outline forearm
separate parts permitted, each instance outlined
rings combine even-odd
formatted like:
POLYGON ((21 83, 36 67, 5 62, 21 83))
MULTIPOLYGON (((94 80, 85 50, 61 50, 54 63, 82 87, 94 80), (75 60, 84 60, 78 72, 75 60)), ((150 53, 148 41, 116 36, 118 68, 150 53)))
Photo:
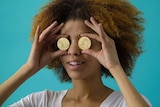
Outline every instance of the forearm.
POLYGON ((125 99, 128 106, 131 107, 135 107, 136 104, 136 107, 149 107, 149 106, 146 102, 138 92, 129 80, 126 75, 122 68, 123 67, 117 66, 119 67, 113 68, 109 71, 111 72, 119 87, 125 99))
POLYGON ((17 72, 2 84, 0 86, 0 106, 4 103, 7 98, 17 89, 20 85, 32 75, 33 74, 29 73, 29 69, 30 70, 28 66, 24 65, 17 71, 17 72))

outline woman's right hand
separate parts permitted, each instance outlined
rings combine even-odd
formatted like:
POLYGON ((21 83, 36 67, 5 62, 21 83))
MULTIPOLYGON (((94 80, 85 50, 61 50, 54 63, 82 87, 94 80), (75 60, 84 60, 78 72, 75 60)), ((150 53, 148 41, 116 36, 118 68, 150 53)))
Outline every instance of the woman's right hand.
POLYGON ((67 53, 66 51, 56 50, 58 51, 52 51, 47 47, 53 43, 57 41, 57 39, 61 36, 57 36, 57 34, 62 28, 64 24, 63 23, 59 25, 57 25, 59 24, 55 21, 41 33, 40 32, 40 28, 39 26, 37 27, 33 43, 29 57, 26 63, 13 75, 3 83, 0 86, 0 107, 4 102, 19 86, 26 80, 31 76, 34 74, 43 67, 50 63, 55 58, 59 56, 63 55, 67 53))
POLYGON ((64 51, 58 50, 54 52, 49 50, 48 47, 48 46, 50 43, 51 42, 56 42, 57 36, 56 34, 61 30, 64 24, 63 23, 59 25, 58 25, 57 21, 54 21, 52 24, 43 31, 42 32, 41 34, 40 32, 40 28, 39 26, 37 27, 33 43, 29 57, 27 63, 25 65, 30 68, 30 73, 33 74, 35 73, 42 68, 48 64, 57 57, 62 55, 66 54, 66 51, 64 51))

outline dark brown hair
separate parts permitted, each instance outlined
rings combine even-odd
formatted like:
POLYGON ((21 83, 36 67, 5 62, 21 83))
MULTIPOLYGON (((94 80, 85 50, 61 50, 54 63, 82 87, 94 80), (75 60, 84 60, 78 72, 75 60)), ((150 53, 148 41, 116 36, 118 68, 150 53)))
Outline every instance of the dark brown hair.
MULTIPOLYGON (((41 32, 46 28, 52 23, 55 21, 58 21, 58 23, 66 22, 66 21, 71 19, 76 20, 74 19, 88 20, 92 16, 100 23, 102 23, 105 31, 115 42, 120 62, 128 77, 129 76, 130 76, 135 63, 135 61, 142 51, 141 47, 142 37, 142 31, 144 30, 143 25, 144 20, 141 15, 142 13, 135 7, 129 2, 126 0, 51 0, 47 5, 43 7, 39 13, 34 17, 34 20, 31 33, 31 38, 34 39, 34 35, 36 30, 36 27, 39 25, 41 28, 41 32)), ((59 59, 57 58, 48 65, 49 68, 54 68, 55 70, 53 71, 57 72, 62 82, 63 81, 69 81, 71 80, 67 73, 63 67, 59 59)), ((108 70, 102 66, 102 74, 113 77, 112 76, 108 70)))

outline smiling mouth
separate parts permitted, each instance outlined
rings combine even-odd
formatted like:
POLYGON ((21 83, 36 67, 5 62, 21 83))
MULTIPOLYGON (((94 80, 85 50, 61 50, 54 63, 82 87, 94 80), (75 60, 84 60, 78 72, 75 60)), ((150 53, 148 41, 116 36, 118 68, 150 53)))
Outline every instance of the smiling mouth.
POLYGON ((74 61, 68 62, 69 65, 74 66, 80 65, 84 63, 84 62, 79 61, 77 62, 78 61, 74 62, 76 61, 74 61))

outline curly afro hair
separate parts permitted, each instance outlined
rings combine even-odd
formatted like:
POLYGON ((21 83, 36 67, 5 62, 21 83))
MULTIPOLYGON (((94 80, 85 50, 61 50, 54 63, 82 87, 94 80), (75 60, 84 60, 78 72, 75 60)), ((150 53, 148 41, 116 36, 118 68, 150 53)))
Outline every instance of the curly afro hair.
MULTIPOLYGON (((102 23, 105 31, 115 42, 120 62, 127 76, 131 76, 132 70, 134 66, 136 60, 138 56, 142 53, 142 49, 141 45, 142 41, 142 33, 144 29, 143 25, 144 21, 143 17, 142 16, 142 12, 132 5, 129 1, 125 0, 51 0, 48 4, 41 8, 40 12, 34 17, 33 24, 31 32, 31 38, 33 41, 36 28, 39 25, 41 28, 41 32, 46 28, 52 23, 57 20, 59 24, 60 23, 65 22, 71 19, 76 20, 74 19, 89 20, 92 15, 99 23, 102 23)), ((48 68, 52 69, 56 69, 53 71, 56 72, 62 82, 70 81, 71 79, 68 75, 66 71, 63 67, 58 57, 57 59, 53 60, 49 65, 48 63, 48 68)), ((108 70, 102 66, 101 68, 102 72, 106 77, 108 76, 112 77, 112 76, 108 70)), ((54 49, 56 49, 56 46, 54 46, 54 49)))

